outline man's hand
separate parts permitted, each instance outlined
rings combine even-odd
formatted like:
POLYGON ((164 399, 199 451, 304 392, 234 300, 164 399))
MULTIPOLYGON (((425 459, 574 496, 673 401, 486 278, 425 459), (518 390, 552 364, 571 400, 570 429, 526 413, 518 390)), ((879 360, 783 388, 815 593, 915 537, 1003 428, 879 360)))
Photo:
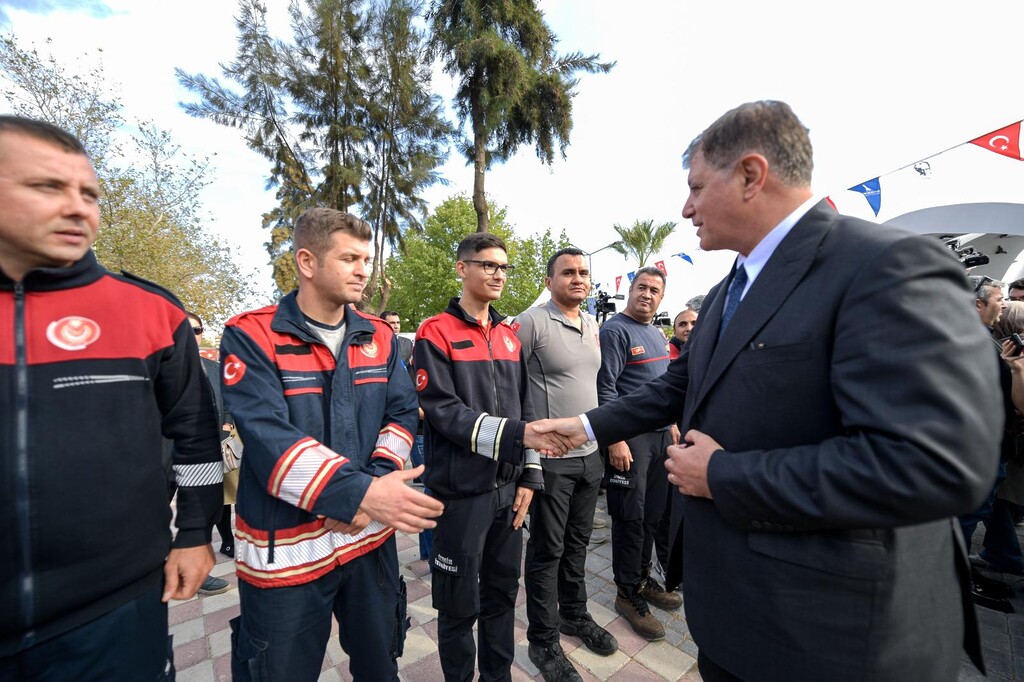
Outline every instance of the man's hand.
POLYGON ((672 445, 678 445, 680 442, 681 436, 679 428, 677 424, 672 424, 669 430, 669 434, 671 439, 672 445))
POLYGON ((523 524, 534 494, 534 490, 523 487, 517 487, 516 495, 512 509, 516 512, 513 520, 512 527, 516 530, 520 529, 523 524))
POLYGON ((356 535, 364 530, 369 524, 371 520, 369 516, 364 512, 358 511, 351 523, 347 524, 340 520, 321 516, 320 518, 325 518, 324 528, 330 532, 338 532, 350 535, 356 535))
POLYGON ((209 574, 215 563, 212 546, 208 544, 195 547, 171 549, 164 566, 165 580, 165 585, 161 601, 165 603, 172 599, 183 600, 191 598, 196 592, 209 574))
MULTIPOLYGON (((546 434, 555 434, 561 438, 566 447, 565 452, 588 442, 586 431, 581 420, 577 417, 555 419, 545 419, 532 422, 527 425, 527 433, 546 434)), ((531 446, 527 443, 528 448, 541 449, 531 446)), ((553 456, 546 452, 542 451, 544 455, 553 456)))
POLYGON ((1001 357, 1005 361, 1012 371, 1024 371, 1024 353, 1018 354, 1016 346, 1008 339, 1002 342, 1002 350, 1001 357))
POLYGON ((709 436, 696 430, 690 430, 685 435, 685 444, 669 446, 667 459, 665 465, 669 473, 668 478, 669 482, 677 487, 682 494, 697 497, 712 498, 707 479, 707 472, 710 459, 713 453, 723 448, 709 436))
POLYGON ((628 471, 633 460, 630 450, 626 442, 622 441, 613 444, 608 447, 609 464, 614 468, 623 472, 628 471))
POLYGON ((543 430, 538 426, 549 420, 542 420, 527 423, 524 434, 524 446, 536 450, 545 456, 556 457, 561 457, 574 447, 570 439, 555 430, 543 430))
POLYGON ((423 473, 425 467, 421 465, 413 469, 396 471, 373 479, 358 509, 371 518, 397 530, 408 533, 415 533, 436 527, 436 522, 432 520, 442 514, 444 507, 441 502, 405 484, 423 473))

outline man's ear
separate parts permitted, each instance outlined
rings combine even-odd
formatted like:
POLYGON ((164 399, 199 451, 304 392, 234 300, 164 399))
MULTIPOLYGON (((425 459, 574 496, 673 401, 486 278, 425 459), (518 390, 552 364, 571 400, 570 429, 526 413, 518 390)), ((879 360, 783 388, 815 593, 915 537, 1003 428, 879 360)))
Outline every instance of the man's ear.
POLYGON ((456 263, 456 269, 457 275, 460 280, 464 280, 466 275, 466 265, 463 261, 459 260, 456 263))
POLYGON ((763 155, 756 153, 749 153, 741 158, 737 165, 743 180, 743 193, 745 199, 751 199, 762 191, 763 187, 767 180, 769 167, 768 161, 763 155))
POLYGON ((309 278, 313 277, 319 265, 319 259, 309 250, 305 248, 300 248, 295 254, 295 259, 298 272, 302 277, 309 278))

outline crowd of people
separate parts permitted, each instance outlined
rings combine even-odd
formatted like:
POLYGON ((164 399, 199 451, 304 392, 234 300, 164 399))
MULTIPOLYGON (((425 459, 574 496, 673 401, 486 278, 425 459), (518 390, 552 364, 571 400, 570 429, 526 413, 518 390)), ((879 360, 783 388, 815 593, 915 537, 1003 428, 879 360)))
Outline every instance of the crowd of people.
MULTIPOLYGON (((13 322, 0 330, 0 512, 10 531, 0 555, 0 679, 87 680, 174 679, 166 603, 221 588, 212 580, 214 524, 239 577, 240 616, 231 621, 232 675, 235 680, 317 680, 334 619, 355 680, 397 680, 408 620, 394 532, 419 533, 430 568, 441 666, 446 680, 510 680, 514 653, 514 613, 524 547, 529 656, 547 682, 583 679, 560 646, 560 634, 576 636, 596 655, 613 655, 619 642, 589 614, 585 567, 599 491, 606 485, 617 612, 648 641, 666 637, 652 608, 685 610, 703 680, 955 680, 962 648, 984 672, 974 604, 1006 597, 978 568, 1024 571, 1012 519, 1024 484, 1013 474, 1024 393, 1024 366, 1012 335, 1024 332, 1024 302, 1003 304, 1001 283, 982 278, 969 285, 956 258, 932 241, 839 214, 811 191, 812 154, 808 132, 786 103, 765 101, 740 105, 713 122, 684 152, 690 190, 683 209, 706 250, 729 249, 739 254, 727 278, 676 315, 670 341, 652 323, 668 284, 664 271, 642 267, 631 282, 625 309, 601 325, 581 308, 591 290, 586 253, 566 247, 549 258, 545 282, 551 300, 510 320, 499 313, 502 290, 514 270, 503 241, 491 233, 471 233, 454 254, 462 293, 419 327, 414 345, 400 335, 400 314, 370 315, 357 309, 367 282, 371 227, 351 213, 312 207, 295 220, 293 241, 298 287, 275 305, 237 315, 224 325, 219 367, 199 358, 203 322, 159 286, 99 266, 91 249, 99 227, 99 184, 81 142, 49 123, 0 115, 0 317, 13 322), (220 442, 235 431, 246 447, 227 497, 220 442), (965 550, 979 521, 985 524, 984 552, 970 558, 965 550), (173 537, 167 492, 176 496, 173 537)), ((1024 281, 1008 288, 1024 298, 1024 281)))

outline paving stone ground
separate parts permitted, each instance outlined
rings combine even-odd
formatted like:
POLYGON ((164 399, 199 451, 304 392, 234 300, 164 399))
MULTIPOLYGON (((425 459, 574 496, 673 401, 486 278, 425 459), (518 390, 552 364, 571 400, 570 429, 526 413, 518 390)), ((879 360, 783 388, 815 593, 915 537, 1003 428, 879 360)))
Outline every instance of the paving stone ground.
MULTIPOLYGON (((611 542, 590 546, 586 568, 590 611, 596 621, 614 634, 619 642, 619 652, 609 657, 594 656, 574 637, 562 636, 561 644, 585 681, 636 682, 675 680, 700 681, 696 666, 697 648, 690 637, 682 608, 677 613, 651 609, 666 627, 666 640, 650 643, 634 634, 625 620, 614 612, 615 589, 611 577, 611 542)), ((230 581, 232 588, 220 595, 198 596, 185 602, 174 602, 169 610, 169 625, 174 638, 177 679, 181 682, 230 681, 230 633, 228 621, 240 612, 233 561, 219 554, 212 574, 230 581)), ((401 679, 410 682, 432 682, 443 680, 438 656, 436 611, 431 607, 430 574, 425 561, 419 560, 418 537, 399 533, 397 540, 401 572, 407 582, 410 622, 404 655, 399 661, 401 679)), ((1013 615, 978 608, 988 675, 984 678, 964 656, 959 682, 1024 680, 1024 578, 992 573, 1015 587, 1013 615)), ((516 610, 516 651, 512 680, 542 680, 527 655, 525 593, 521 585, 516 610)), ((350 681, 347 658, 334 635, 329 642, 320 678, 320 682, 350 681)), ((607 520, 604 496, 599 499, 598 517, 607 520)), ((975 552, 980 548, 983 525, 975 537, 975 552)), ((608 538, 608 528, 594 532, 608 538)), ((220 547, 216 531, 214 547, 220 547)))

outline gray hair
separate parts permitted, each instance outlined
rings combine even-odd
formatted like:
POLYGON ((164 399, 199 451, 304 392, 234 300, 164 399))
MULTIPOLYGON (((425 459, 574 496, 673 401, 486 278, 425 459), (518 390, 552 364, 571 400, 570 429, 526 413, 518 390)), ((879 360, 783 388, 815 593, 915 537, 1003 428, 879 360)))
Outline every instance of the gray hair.
POLYGON ((799 120, 788 104, 778 101, 765 100, 740 105, 720 117, 692 141, 683 155, 683 167, 688 169, 698 152, 702 153, 706 164, 717 170, 723 170, 738 161, 741 156, 750 153, 761 153, 768 161, 770 170, 785 184, 792 187, 810 187, 813 168, 813 154, 808 130, 799 120))

